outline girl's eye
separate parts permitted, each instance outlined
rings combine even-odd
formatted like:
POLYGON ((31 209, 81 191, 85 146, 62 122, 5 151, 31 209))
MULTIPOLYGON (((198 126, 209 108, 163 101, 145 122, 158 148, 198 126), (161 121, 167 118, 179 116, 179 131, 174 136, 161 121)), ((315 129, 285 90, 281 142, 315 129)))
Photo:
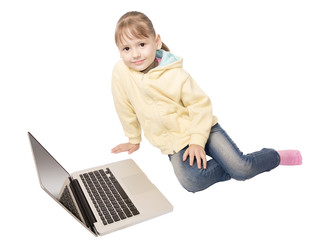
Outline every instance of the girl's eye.
POLYGON ((130 48, 128 47, 126 47, 122 50, 125 51, 129 51, 130 48))
POLYGON ((140 46, 143 47, 145 46, 145 43, 140 43, 140 46))

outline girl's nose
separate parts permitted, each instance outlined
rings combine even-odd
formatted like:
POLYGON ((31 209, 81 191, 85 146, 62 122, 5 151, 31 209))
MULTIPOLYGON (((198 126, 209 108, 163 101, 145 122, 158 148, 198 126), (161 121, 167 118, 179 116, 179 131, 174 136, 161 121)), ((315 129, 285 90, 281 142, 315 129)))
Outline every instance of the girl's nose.
POLYGON ((132 53, 133 58, 136 59, 140 57, 140 51, 139 51, 136 49, 134 49, 132 53))

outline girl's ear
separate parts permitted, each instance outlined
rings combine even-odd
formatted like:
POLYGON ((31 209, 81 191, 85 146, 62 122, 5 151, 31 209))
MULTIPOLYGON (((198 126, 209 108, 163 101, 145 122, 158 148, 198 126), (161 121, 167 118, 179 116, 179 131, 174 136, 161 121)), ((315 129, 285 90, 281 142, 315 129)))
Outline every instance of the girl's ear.
POLYGON ((156 44, 156 49, 158 50, 162 48, 162 43, 161 38, 159 34, 158 33, 155 40, 156 44))

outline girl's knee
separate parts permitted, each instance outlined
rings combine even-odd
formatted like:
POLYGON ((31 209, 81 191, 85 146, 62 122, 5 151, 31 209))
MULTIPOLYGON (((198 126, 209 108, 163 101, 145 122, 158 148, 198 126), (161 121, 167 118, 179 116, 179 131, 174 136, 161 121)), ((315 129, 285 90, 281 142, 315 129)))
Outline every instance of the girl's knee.
MULTIPOLYGON (((194 193, 205 189, 206 188, 208 187, 204 186, 203 187, 201 176, 198 174, 193 174, 181 173, 180 172, 175 174, 179 182, 183 188, 189 192, 190 192, 194 193)), ((198 172, 200 171, 199 169, 198 172)))
POLYGON ((246 166, 239 167, 235 169, 234 169, 231 171, 229 173, 231 177, 232 178, 239 181, 244 181, 253 177, 256 175, 255 169, 252 166, 248 165, 246 166))
POLYGON ((234 179, 238 181, 244 181, 253 177, 251 174, 247 173, 238 173, 240 174, 235 174, 231 177, 234 179))
POLYGON ((186 184, 182 183, 179 181, 182 187, 189 192, 194 193, 198 192, 199 191, 204 190, 202 189, 198 189, 197 187, 187 183, 186 184))
POLYGON ((178 180, 182 186, 184 188, 188 191, 193 193, 204 190, 216 182, 228 180, 231 178, 217 163, 212 161, 208 161, 207 165, 207 169, 202 169, 204 168, 198 169, 196 164, 190 167, 188 159, 185 163, 182 159, 182 154, 176 154, 172 156, 169 156, 176 176, 178 180))

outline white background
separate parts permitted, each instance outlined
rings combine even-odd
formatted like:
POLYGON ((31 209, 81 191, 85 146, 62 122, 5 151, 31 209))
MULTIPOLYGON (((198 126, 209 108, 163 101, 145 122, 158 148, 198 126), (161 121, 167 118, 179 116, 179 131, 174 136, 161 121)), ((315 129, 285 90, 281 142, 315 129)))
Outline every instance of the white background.
POLYGON ((243 152, 251 152, 266 147, 281 149, 294 148, 302 151, 304 165, 296 167, 281 166, 274 170, 244 182, 230 181, 217 184, 202 192, 194 194, 186 192, 177 182, 168 159, 144 139, 138 152, 131 156, 171 202, 175 206, 172 213, 105 236, 102 239, 126 239, 131 236, 140 239, 297 239, 325 239, 326 203, 325 186, 325 132, 326 28, 326 8, 322 1, 292 1, 288 0, 260 1, 197 1, 142 1, 70 1, 19 1, 9 0, 0 2, 0 90, 1 118, 0 131, 1 187, 1 228, 3 234, 9 233, 14 240, 29 237, 88 239, 95 238, 59 206, 40 188, 27 135, 29 130, 70 173, 75 171, 130 157, 126 154, 112 155, 109 149, 126 140, 114 109, 110 87, 112 67, 120 58, 113 39, 115 25, 121 15, 130 10, 142 11, 150 17, 157 31, 173 53, 184 57, 184 67, 212 100, 215 114, 224 128, 243 152))

